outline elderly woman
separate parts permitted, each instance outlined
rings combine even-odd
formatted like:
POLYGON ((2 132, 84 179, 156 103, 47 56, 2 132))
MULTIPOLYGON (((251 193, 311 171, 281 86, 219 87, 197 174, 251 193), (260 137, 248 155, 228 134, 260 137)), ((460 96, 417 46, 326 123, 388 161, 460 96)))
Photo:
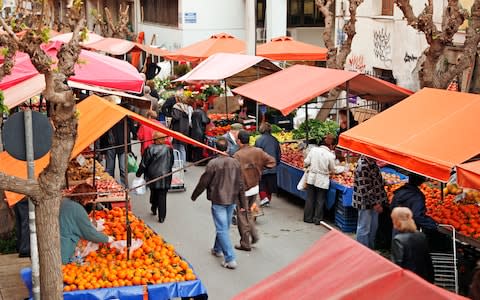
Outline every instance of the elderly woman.
MULTIPOLYGON (((145 180, 148 181, 158 178, 172 172, 173 162, 174 164, 173 149, 169 146, 165 144, 166 135, 156 131, 153 134, 154 143, 149 146, 145 151, 142 157, 142 161, 136 174, 137 178, 145 174, 145 180)), ((163 223, 166 216, 166 199, 167 193, 171 185, 172 175, 170 175, 149 184, 150 192, 151 213, 156 216, 158 208, 158 219, 160 223, 163 223)))
POLYGON ((428 244, 425 235, 418 231, 412 216, 413 216, 412 212, 409 208, 403 207, 395 207, 391 214, 393 226, 398 232, 394 237, 392 243, 392 261, 396 264, 415 273, 429 282, 433 282, 434 278, 434 274, 432 262, 428 249, 428 244))
POLYGON ((90 185, 85 183, 77 186, 72 192, 73 196, 63 199, 60 208, 59 223, 60 221, 61 254, 63 264, 69 263, 69 262, 73 255, 77 244, 80 239, 82 239, 97 243, 103 243, 112 242, 113 238, 97 231, 91 222, 84 207, 86 205, 94 201, 97 195, 93 194, 89 195, 89 193, 94 193, 97 191, 90 185), (74 194, 87 194, 77 196, 74 194))

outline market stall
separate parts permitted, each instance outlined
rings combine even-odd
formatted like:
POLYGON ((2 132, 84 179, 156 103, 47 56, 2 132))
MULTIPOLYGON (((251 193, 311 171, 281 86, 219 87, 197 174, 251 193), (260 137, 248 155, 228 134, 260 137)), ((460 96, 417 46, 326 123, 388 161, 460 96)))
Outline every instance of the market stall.
POLYGON ((331 230, 302 255, 289 265, 281 270, 235 296, 234 300, 275 299, 390 299, 417 299, 421 300, 434 299, 467 299, 430 284, 415 274, 396 265, 336 230, 331 230))
MULTIPOLYGON (((168 244, 156 233, 146 226, 144 222, 123 208, 116 208, 106 211, 97 211, 90 216, 95 220, 98 230, 116 238, 113 244, 89 244, 81 241, 76 248, 76 262, 63 266, 65 299, 98 299, 98 296, 109 296, 123 297, 127 294, 133 297, 147 295, 164 298, 197 296, 206 293, 205 288, 197 278, 188 262, 176 253, 172 245, 168 244), (126 249, 128 242, 131 233, 131 247, 126 249)), ((207 148, 212 152, 216 150, 200 143, 127 110, 115 105, 96 96, 92 96, 76 105, 79 112, 78 136, 72 154, 72 161, 67 172, 67 177, 72 186, 79 183, 96 181, 97 193, 97 202, 125 201, 128 197, 127 191, 112 179, 93 158, 89 158, 85 150, 104 133, 119 121, 128 117, 187 143, 207 148)), ((26 163, 14 159, 5 152, 0 155, 0 171, 10 175, 26 178, 26 163)), ((48 165, 49 155, 35 161, 36 176, 48 165)), ((24 196, 6 192, 7 201, 12 205, 24 196)), ((71 190, 67 189, 63 192, 68 196, 71 190)))
POLYGON ((327 59, 328 49, 294 40, 292 37, 283 36, 281 37, 272 38, 270 42, 262 44, 257 46, 256 55, 268 58, 272 60, 281 61, 324 61, 327 59))

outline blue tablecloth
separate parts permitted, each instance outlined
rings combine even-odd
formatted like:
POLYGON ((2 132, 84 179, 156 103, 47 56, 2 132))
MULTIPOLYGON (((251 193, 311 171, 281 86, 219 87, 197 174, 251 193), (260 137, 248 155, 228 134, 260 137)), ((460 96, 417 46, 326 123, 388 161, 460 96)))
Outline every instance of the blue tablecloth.
MULTIPOLYGON (((64 300, 102 300, 107 299, 111 300, 115 299, 128 300, 143 300, 144 290, 144 286, 129 286, 125 287, 107 288, 67 292, 64 292, 64 300)), ((158 300, 185 297, 192 297, 200 295, 207 294, 206 289, 200 280, 178 282, 152 285, 148 285, 147 288, 149 299, 154 299, 158 300)), ((25 268, 21 270, 22 279, 29 290, 31 298, 31 268, 25 268)))

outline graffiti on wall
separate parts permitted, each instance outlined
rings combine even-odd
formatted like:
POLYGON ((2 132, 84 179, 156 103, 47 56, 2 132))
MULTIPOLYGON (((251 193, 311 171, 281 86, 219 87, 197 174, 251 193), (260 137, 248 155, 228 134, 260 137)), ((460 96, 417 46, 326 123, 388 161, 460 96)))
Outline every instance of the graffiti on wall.
POLYGON ((365 73, 365 70, 366 66, 364 62, 364 56, 362 55, 351 55, 347 62, 347 70, 361 73, 365 73))
POLYGON ((390 67, 392 62, 392 58, 391 57, 392 53, 391 42, 391 34, 384 28, 378 29, 380 30, 375 30, 373 34, 374 50, 374 54, 377 59, 383 63, 386 67, 390 67))
POLYGON ((405 52, 404 61, 406 63, 413 62, 417 60, 419 58, 413 54, 409 54, 408 52, 405 52))

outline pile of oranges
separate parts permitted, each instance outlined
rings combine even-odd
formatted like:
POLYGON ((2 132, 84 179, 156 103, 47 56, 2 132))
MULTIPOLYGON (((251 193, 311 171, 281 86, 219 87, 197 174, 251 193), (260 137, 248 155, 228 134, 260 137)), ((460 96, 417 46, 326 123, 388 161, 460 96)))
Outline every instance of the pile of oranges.
MULTIPOLYGON (((425 196, 426 202, 427 214, 440 224, 445 224, 452 225, 459 233, 476 239, 480 239, 480 206, 473 204, 466 204, 455 201, 456 196, 451 194, 444 196, 443 201, 440 188, 436 188, 424 183, 419 187, 425 196)), ((386 187, 386 188, 390 203, 393 197, 393 192, 403 184, 399 184, 386 187)))
MULTIPOLYGON (((98 250, 90 253, 84 260, 84 264, 71 263, 63 266, 64 291, 69 291, 104 288, 139 285, 156 284, 196 280, 195 275, 187 262, 181 259, 175 252, 174 246, 165 242, 139 219, 129 213, 129 219, 131 223, 132 239, 140 239, 144 242, 141 247, 130 253, 130 259, 127 260, 127 253, 114 248, 110 248, 108 244, 101 244, 98 250)), ((117 240, 125 240, 127 235, 125 222, 126 214, 125 208, 115 208, 109 211, 96 211, 95 220, 104 219, 104 233, 113 237, 117 240)))

